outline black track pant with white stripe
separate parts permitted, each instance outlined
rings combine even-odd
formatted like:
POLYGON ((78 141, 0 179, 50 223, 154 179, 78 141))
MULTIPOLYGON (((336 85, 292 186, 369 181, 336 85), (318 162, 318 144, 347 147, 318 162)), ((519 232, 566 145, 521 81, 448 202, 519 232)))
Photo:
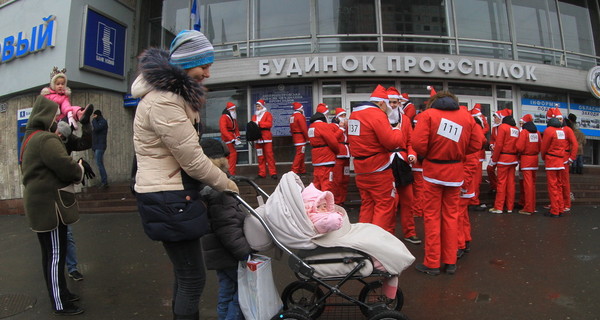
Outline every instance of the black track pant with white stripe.
POLYGON ((40 244, 42 256, 42 265, 44 274, 52 305, 55 310, 62 310, 71 305, 67 300, 71 293, 67 288, 65 275, 64 273, 66 256, 67 240, 67 226, 61 223, 57 228, 48 232, 41 232, 37 233, 40 244))

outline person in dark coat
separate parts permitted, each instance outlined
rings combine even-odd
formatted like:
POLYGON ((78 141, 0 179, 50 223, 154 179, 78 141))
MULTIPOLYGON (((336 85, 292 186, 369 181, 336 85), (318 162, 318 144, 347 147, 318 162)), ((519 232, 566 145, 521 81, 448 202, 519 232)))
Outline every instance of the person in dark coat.
POLYGON ((94 152, 95 160, 100 174, 101 180, 100 188, 104 188, 108 187, 107 176, 103 161, 103 157, 107 147, 107 140, 108 124, 106 120, 102 115, 101 110, 95 110, 93 114, 92 127, 93 125, 92 145, 92 149, 94 152))
MULTIPOLYGON (((206 266, 208 270, 216 270, 219 284, 217 311, 219 319, 244 319, 238 300, 237 269, 239 261, 246 260, 253 251, 247 241, 243 229, 244 222, 246 215, 241 209, 237 200, 228 193, 216 191, 207 185, 201 192, 201 196, 207 205, 210 224, 210 231, 201 239, 206 266)), ((215 165, 219 167, 225 172, 229 172, 227 156, 229 151, 220 141, 206 138, 201 140, 201 145, 205 153, 215 165)))

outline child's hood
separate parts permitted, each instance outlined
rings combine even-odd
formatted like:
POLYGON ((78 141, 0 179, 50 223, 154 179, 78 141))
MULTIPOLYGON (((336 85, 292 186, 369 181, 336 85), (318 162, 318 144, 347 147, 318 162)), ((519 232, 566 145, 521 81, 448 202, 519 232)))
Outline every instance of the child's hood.
POLYGON ((333 194, 329 191, 322 191, 316 188, 312 182, 311 184, 302 191, 302 197, 307 211, 312 212, 316 212, 316 208, 319 202, 323 199, 325 199, 327 206, 327 212, 335 212, 335 206, 333 194))

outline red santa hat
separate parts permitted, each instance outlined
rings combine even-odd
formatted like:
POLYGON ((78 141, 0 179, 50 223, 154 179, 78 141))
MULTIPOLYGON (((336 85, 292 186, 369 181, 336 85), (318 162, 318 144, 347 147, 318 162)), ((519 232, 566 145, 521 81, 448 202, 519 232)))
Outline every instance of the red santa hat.
POLYGON ((329 109, 327 105, 323 103, 319 103, 317 107, 316 112, 318 112, 324 114, 328 113, 329 109))
POLYGON ((383 86, 379 85, 377 85, 377 86, 370 96, 370 101, 376 101, 374 102, 385 101, 387 105, 389 103, 388 94, 386 90, 383 86))
POLYGON ((512 115, 512 110, 507 108, 504 109, 500 110, 499 110, 494 113, 494 115, 498 117, 499 119, 503 119, 504 117, 512 115))
POLYGON ((226 109, 231 111, 232 110, 236 108, 236 105, 235 104, 231 102, 227 102, 226 107, 226 109))
POLYGON ((434 88, 433 86, 427 86, 427 90, 431 91, 430 92, 430 97, 432 97, 437 94, 437 93, 434 88))
POLYGON ((346 109, 340 108, 336 108, 335 111, 335 117, 338 118, 343 115, 347 114, 345 110, 346 109))
POLYGON ((399 92, 396 88, 393 87, 389 87, 386 91, 388 95, 388 99, 400 99, 401 96, 399 92))
POLYGON ((256 104, 260 105, 265 108, 266 108, 266 104, 264 100, 262 99, 258 99, 260 100, 256 101, 256 104))
POLYGON ((481 110, 481 105, 478 103, 476 103, 471 111, 471 115, 474 116, 478 116, 482 115, 481 110))
POLYGON ((297 102, 293 102, 292 105, 293 109, 296 110, 300 110, 304 107, 303 106, 301 103, 297 102))
POLYGON ((562 113, 561 113, 559 108, 557 107, 553 107, 555 108, 551 108, 548 110, 546 115, 547 119, 555 118, 559 118, 559 116, 562 120, 562 113))
POLYGON ((526 114, 519 120, 524 123, 527 122, 532 122, 533 120, 533 118, 531 114, 526 114))
POLYGON ((399 99, 405 101, 409 101, 409 97, 408 93, 402 93, 399 99))

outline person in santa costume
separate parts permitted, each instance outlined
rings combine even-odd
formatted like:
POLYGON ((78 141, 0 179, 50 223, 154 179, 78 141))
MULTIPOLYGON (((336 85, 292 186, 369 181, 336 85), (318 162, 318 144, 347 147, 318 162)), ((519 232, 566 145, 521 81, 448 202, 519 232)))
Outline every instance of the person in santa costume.
POLYGON ((353 108, 348 123, 348 139, 351 156, 354 157, 355 180, 362 201, 359 216, 359 223, 373 223, 394 234, 396 221, 395 217, 397 202, 397 197, 393 174, 390 169, 391 159, 389 150, 406 147, 399 127, 391 128, 386 113, 389 101, 386 89, 379 84, 371 95, 369 102, 363 102, 353 108))
POLYGON ((489 209, 489 213, 502 213, 506 205, 507 212, 511 214, 514 207, 515 191, 515 172, 518 160, 516 145, 519 135, 519 130, 516 126, 516 123, 512 115, 507 115, 503 117, 501 125, 497 127, 497 134, 491 162, 497 166, 497 174, 496 195, 494 205, 495 206, 489 209))
MULTIPOLYGON (((407 147, 393 150, 394 161, 403 161, 395 163, 401 163, 409 171, 410 177, 409 181, 396 181, 396 185, 399 198, 400 219, 404 240, 414 244, 420 244, 422 240, 417 237, 414 220, 413 209, 413 203, 414 199, 412 181, 413 183, 412 171, 410 166, 416 162, 416 154, 412 147, 411 140, 411 136, 413 129, 411 119, 403 114, 403 110, 400 106, 400 100, 401 96, 397 89, 393 87, 389 87, 387 91, 389 102, 388 119, 392 127, 399 126, 402 133, 403 142, 407 147)), ((403 174, 398 166, 393 166, 395 177, 403 174)))
POLYGON ((414 104, 409 100, 409 96, 408 93, 402 93, 399 97, 400 102, 402 106, 402 113, 410 119, 411 125, 417 113, 416 112, 416 108, 414 104))
MULTIPOLYGON (((493 121, 491 131, 489 147, 490 150, 493 154, 494 148, 499 126, 502 124, 502 120, 505 116, 512 115, 512 110, 505 108, 506 109, 499 110, 493 113, 493 121)), ((496 192, 497 188, 497 183, 496 164, 490 158, 490 160, 486 169, 490 186, 490 191, 496 192)))
POLYGON ((270 112, 267 111, 265 100, 259 99, 255 105, 255 113, 252 117, 252 120, 257 124, 261 131, 261 139, 257 140, 255 143, 258 161, 258 178, 265 178, 267 173, 267 167, 272 179, 278 179, 275 159, 274 156, 272 144, 272 135, 271 130, 273 123, 273 118, 270 112))
POLYGON ((329 106, 323 103, 320 103, 317 105, 316 112, 319 113, 323 114, 326 118, 327 120, 327 116, 329 113, 329 106))
POLYGON ((308 131, 306 119, 304 113, 303 105, 298 102, 293 102, 292 106, 294 110, 289 120, 290 124, 290 133, 292 134, 292 138, 296 151, 291 170, 297 174, 302 174, 306 173, 305 164, 305 153, 307 141, 309 140, 308 135, 308 131))
POLYGON ((241 144, 239 128, 237 120, 236 105, 231 102, 227 102, 226 107, 223 111, 219 121, 219 126, 221 135, 221 139, 227 146, 229 151, 229 155, 227 157, 229 165, 229 173, 232 175, 236 175, 237 153, 235 146, 241 144))
MULTIPOLYGON (((484 142, 484 146, 479 152, 479 157, 480 165, 477 167, 473 177, 473 183, 475 194, 470 200, 469 205, 475 206, 475 210, 480 211, 486 210, 487 207, 486 204, 482 204, 479 198, 480 192, 480 188, 483 176, 483 170, 482 163, 486 160, 485 145, 487 138, 484 142)), ((482 114, 481 109, 481 105, 478 103, 476 103, 471 111, 471 115, 482 123, 482 130, 485 137, 489 131, 489 125, 486 117, 482 114)))
MULTIPOLYGON (((574 132, 572 128, 566 124, 563 116, 558 114, 555 116, 563 121, 563 129, 565 132, 568 143, 568 147, 564 155, 564 162, 565 170, 561 171, 561 182, 563 186, 563 192, 564 212, 570 212, 572 198, 571 197, 570 174, 570 166, 576 158, 579 145, 574 132)), ((557 106, 555 110, 559 110, 557 106)), ((560 111, 556 112, 560 114, 560 111)))
POLYGON ((420 114, 413 133, 412 145, 417 154, 424 158, 423 163, 424 192, 429 198, 423 203, 425 235, 425 254, 423 263, 416 266, 416 270, 432 275, 440 275, 440 268, 444 263, 446 273, 455 274, 458 248, 458 225, 460 188, 464 180, 463 162, 466 156, 479 150, 483 142, 474 127, 476 123, 469 113, 459 107, 458 100, 452 93, 446 91, 438 93, 429 99, 429 108, 420 114))
POLYGON ((520 120, 522 129, 519 135, 516 146, 519 155, 520 169, 522 179, 521 194, 521 198, 523 202, 523 208, 519 210, 519 214, 530 215, 536 211, 536 193, 535 186, 538 167, 538 161, 542 138, 540 133, 535 125, 531 114, 525 114, 520 120))
POLYGON ((336 156, 339 152, 338 140, 337 135, 338 128, 327 123, 327 120, 324 114, 320 112, 316 112, 310 119, 311 124, 308 129, 308 133, 309 141, 312 147, 313 182, 314 186, 321 191, 334 191, 334 186, 333 170, 336 160, 336 156))
POLYGON ((339 132, 337 136, 339 150, 337 154, 333 171, 334 184, 333 191, 335 204, 342 206, 346 200, 347 194, 347 190, 350 179, 350 153, 347 133, 347 112, 342 108, 335 108, 335 116, 332 121, 332 124, 338 127, 339 132))

